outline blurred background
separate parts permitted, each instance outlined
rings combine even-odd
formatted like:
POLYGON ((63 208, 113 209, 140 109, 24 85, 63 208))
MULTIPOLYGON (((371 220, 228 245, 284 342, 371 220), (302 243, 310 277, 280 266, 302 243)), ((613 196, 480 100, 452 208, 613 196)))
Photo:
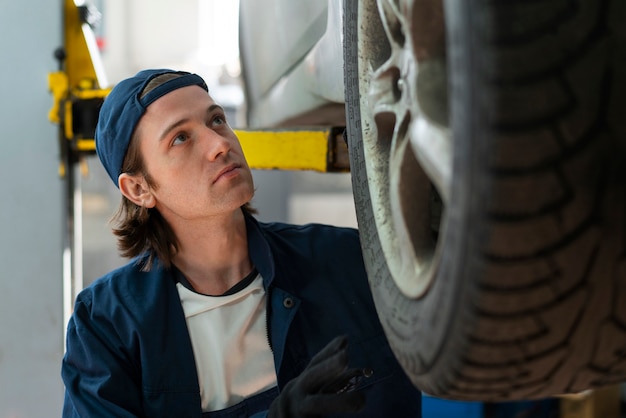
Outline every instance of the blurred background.
MULTIPOLYGON (((47 74, 59 69, 53 53, 62 43, 62 0, 34 0, 27 2, 0 0, 0 16, 2 64, 0 68, 0 117, 3 135, 0 141, 0 263, 0 418, 60 416, 63 398, 63 387, 60 375, 64 327, 62 269, 64 218, 63 180, 59 175, 59 153, 56 126, 47 119, 53 98, 48 90, 47 74)), ((244 128, 244 100, 241 86, 238 47, 238 0, 97 0, 90 2, 103 14, 96 32, 108 82, 112 85, 144 68, 164 67, 196 72, 204 77, 214 98, 228 110, 230 123, 235 128, 244 128)), ((317 222, 356 227, 349 174, 301 172, 254 171, 256 193, 253 203, 262 221, 317 222)), ((91 157, 83 164, 80 179, 82 194, 83 277, 85 285, 124 262, 118 255, 108 221, 119 205, 119 192, 108 178, 96 157, 91 157)))

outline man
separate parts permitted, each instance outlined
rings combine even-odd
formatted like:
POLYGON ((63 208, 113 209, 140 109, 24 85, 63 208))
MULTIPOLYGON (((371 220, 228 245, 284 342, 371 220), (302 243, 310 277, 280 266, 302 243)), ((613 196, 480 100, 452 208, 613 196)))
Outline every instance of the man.
POLYGON ((125 417, 148 416, 187 417, 320 417, 348 415, 362 417, 420 417, 420 394, 407 379, 391 352, 376 314, 363 267, 356 230, 318 225, 297 226, 256 222, 248 205, 255 191, 252 176, 237 138, 226 121, 223 109, 213 101, 203 80, 195 74, 165 70, 147 70, 119 83, 106 99, 101 110, 95 137, 98 156, 122 195, 116 232, 122 254, 134 258, 130 263, 104 276, 79 294, 68 328, 67 351, 61 368, 66 390, 64 410, 65 417, 125 417))

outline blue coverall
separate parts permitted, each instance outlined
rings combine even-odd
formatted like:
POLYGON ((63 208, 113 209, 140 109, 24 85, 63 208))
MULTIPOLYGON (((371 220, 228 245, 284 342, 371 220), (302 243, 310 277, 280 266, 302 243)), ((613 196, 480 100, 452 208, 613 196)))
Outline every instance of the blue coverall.
MULTIPOLYGON (((198 380, 191 343, 173 272, 156 265, 148 272, 142 272, 137 259, 99 279, 79 294, 68 326, 67 349, 62 366, 62 375, 66 388, 63 417, 104 417, 264 417, 269 404, 276 395, 275 389, 222 411, 202 414, 198 380)), ((421 416, 421 394, 412 385, 393 356, 377 316, 367 281, 356 230, 319 225, 296 226, 278 223, 265 224, 246 215, 249 252, 252 262, 262 276, 267 294, 267 332, 274 357, 279 389, 302 372, 312 357, 337 335, 348 335, 350 366, 373 369, 373 375, 362 382, 367 401, 364 411, 349 417, 396 418, 421 416)))

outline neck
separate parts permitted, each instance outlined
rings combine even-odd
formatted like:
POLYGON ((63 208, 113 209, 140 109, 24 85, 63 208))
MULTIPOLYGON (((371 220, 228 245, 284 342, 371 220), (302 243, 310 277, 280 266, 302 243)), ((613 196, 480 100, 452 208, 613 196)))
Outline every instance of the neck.
POLYGON ((247 237, 245 221, 242 211, 238 209, 234 213, 206 220, 199 223, 187 223, 174 229, 179 242, 179 249, 174 258, 174 264, 179 268, 197 292, 208 294, 222 294, 251 272, 253 267, 248 254, 247 237))

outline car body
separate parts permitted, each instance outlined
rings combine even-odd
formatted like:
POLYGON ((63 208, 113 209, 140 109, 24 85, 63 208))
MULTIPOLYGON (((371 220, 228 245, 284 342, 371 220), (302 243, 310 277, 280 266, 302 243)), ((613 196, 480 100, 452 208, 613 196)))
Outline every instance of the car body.
POLYGON ((342 32, 343 1, 339 0, 242 0, 240 4, 240 54, 246 99, 248 126, 256 128, 311 125, 341 126, 345 124, 343 71, 342 32), (277 23, 268 27, 268 21, 277 23))

